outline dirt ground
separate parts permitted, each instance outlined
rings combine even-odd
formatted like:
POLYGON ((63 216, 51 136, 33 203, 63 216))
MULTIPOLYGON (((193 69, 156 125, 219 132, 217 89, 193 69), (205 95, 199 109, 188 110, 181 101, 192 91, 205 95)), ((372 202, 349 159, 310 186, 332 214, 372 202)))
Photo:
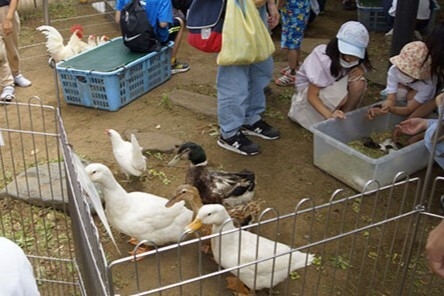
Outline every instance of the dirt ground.
MULTIPOLYGON (((195 141, 203 146, 207 154, 210 166, 229 171, 238 171, 247 168, 255 172, 257 177, 256 197, 265 200, 265 207, 275 208, 281 214, 288 213, 302 198, 311 198, 315 204, 326 203, 336 189, 343 188, 346 194, 355 194, 353 190, 313 165, 313 135, 287 118, 287 112, 290 106, 292 91, 292 87, 278 87, 271 83, 272 94, 267 96, 267 109, 263 119, 281 130, 281 139, 270 141, 253 138, 262 148, 262 153, 252 157, 242 156, 217 147, 217 120, 188 110, 173 104, 168 100, 168 94, 176 88, 207 95, 216 96, 215 85, 216 70, 215 55, 202 53, 190 47, 187 43, 185 37, 178 56, 179 60, 190 62, 191 70, 185 73, 174 75, 170 80, 116 112, 111 112, 65 104, 62 93, 60 105, 64 124, 69 140, 77 154, 91 161, 104 163, 112 169, 119 180, 123 179, 112 156, 111 145, 104 133, 105 128, 112 128, 122 133, 127 129, 135 129, 141 132, 155 132, 176 137, 185 141, 195 141)), ((148 165, 153 173, 148 182, 123 185, 128 191, 141 190, 169 197, 184 180, 187 163, 183 162, 173 168, 166 166, 172 155, 153 155, 148 158, 148 165)), ((306 32, 306 39, 328 39, 333 37, 343 22, 356 19, 356 11, 343 11, 339 1, 328 1, 325 14, 318 17, 306 32)), ((17 100, 23 102, 32 96, 39 96, 47 104, 57 106, 57 88, 54 80, 55 74, 49 67, 45 66, 37 70, 23 73, 34 82, 31 88, 17 89, 17 100)), ((389 47, 384 38, 384 34, 372 32, 369 51, 373 62, 376 67, 376 72, 370 75, 376 79, 370 80, 364 104, 374 103, 383 87, 380 77, 385 75, 389 47)), ((275 78, 286 63, 286 56, 279 48, 279 30, 273 32, 277 50, 274 57, 275 63, 275 78)), ((119 244, 124 250, 126 247, 125 238, 118 236, 119 244)), ((435 164, 432 175, 442 175, 442 171, 435 164)), ((424 177, 425 169, 413 175, 424 177)), ((111 259, 117 259, 111 250, 110 255, 111 259)), ((344 170, 348 166, 344 162, 344 170)))
MULTIPOLYGON (((189 72, 174 75, 170 80, 116 112, 111 112, 65 104, 60 88, 56 88, 54 71, 45 66, 37 70, 24 73, 34 82, 30 88, 16 88, 17 100, 24 102, 31 96, 39 96, 47 104, 57 106, 57 91, 60 92, 62 117, 69 140, 78 154, 96 162, 102 162, 116 169, 110 150, 109 139, 103 134, 104 128, 112 128, 122 133, 127 129, 134 129, 144 132, 153 131, 176 137, 185 141, 194 141, 200 143, 207 153, 211 166, 235 171, 248 168, 256 172, 258 180, 257 195, 267 200, 267 206, 284 209, 305 197, 313 198, 317 203, 325 202, 336 188, 348 188, 313 165, 313 155, 312 134, 308 132, 287 118, 292 92, 292 87, 278 87, 271 82, 272 94, 267 96, 267 110, 264 115, 264 119, 281 130, 282 137, 274 142, 253 138, 262 148, 262 153, 253 157, 245 157, 222 149, 216 145, 217 120, 195 113, 173 104, 168 99, 168 94, 176 89, 180 89, 216 97, 215 82, 216 72, 215 55, 202 53, 194 49, 187 44, 185 35, 177 58, 187 62, 192 66, 189 72)), ((343 22, 356 19, 356 11, 346 11, 341 8, 340 1, 329 1, 324 15, 319 16, 307 29, 305 44, 315 44, 334 36, 343 22)), ((389 44, 384 38, 384 34, 371 32, 369 52, 376 71, 369 74, 368 90, 364 101, 365 105, 373 103, 379 98, 379 92, 383 87, 389 49, 389 44)), ((167 186, 155 179, 150 182, 152 192, 162 195, 169 195, 183 179, 183 171, 166 167, 166 163, 169 155, 160 161, 152 156, 148 161, 149 166, 166 173, 171 182, 167 186)), ((276 48, 275 59, 275 78, 280 70, 286 64, 286 57, 279 47, 279 28, 273 32, 276 48)), ((27 38, 43 40, 37 32, 27 38)), ((24 23, 24 31, 31 28, 24 23)), ((112 36, 118 36, 116 29, 112 36)), ((303 57, 308 53, 303 51, 303 57)))

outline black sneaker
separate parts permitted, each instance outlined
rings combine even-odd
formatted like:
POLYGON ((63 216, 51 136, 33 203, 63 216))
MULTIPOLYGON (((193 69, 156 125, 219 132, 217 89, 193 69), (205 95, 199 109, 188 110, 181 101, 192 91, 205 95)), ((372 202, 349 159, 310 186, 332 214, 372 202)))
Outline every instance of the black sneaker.
POLYGON ((263 120, 261 119, 252 125, 243 125, 242 128, 242 132, 247 135, 256 136, 260 137, 264 139, 271 140, 277 139, 281 136, 279 130, 271 126, 263 120))
POLYGON ((232 137, 228 138, 229 139, 224 139, 220 136, 217 142, 219 146, 226 149, 243 155, 248 155, 252 156, 260 153, 260 147, 249 139, 239 130, 238 133, 232 137))
POLYGON ((189 70, 190 68, 189 64, 188 63, 176 62, 171 67, 171 74, 173 75, 179 73, 185 72, 189 70))

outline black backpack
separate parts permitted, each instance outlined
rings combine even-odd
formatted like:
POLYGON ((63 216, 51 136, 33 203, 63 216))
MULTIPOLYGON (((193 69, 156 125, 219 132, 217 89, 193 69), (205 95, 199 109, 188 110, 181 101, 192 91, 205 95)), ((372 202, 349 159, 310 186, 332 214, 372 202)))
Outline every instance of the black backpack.
POLYGON ((131 51, 145 53, 157 51, 161 48, 159 40, 157 38, 156 34, 147 17, 145 9, 140 5, 139 0, 132 0, 121 10, 120 23, 123 42, 131 51))

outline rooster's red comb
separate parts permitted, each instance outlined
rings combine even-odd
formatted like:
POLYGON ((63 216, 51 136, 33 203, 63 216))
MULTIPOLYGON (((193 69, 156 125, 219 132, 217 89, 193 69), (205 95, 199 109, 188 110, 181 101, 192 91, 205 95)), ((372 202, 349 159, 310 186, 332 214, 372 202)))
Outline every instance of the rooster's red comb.
POLYGON ((71 25, 70 32, 73 33, 77 30, 83 32, 83 27, 81 25, 77 24, 76 24, 72 26, 71 25))

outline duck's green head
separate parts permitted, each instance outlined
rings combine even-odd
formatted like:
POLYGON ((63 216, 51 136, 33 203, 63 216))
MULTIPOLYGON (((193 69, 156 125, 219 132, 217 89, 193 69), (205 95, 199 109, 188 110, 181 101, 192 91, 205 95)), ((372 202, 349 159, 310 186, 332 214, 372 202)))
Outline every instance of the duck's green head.
POLYGON ((193 165, 198 165, 203 163, 207 161, 206 154, 202 147, 198 144, 193 142, 186 142, 179 147, 176 154, 173 159, 169 162, 170 167, 171 166, 177 163, 178 160, 182 158, 188 159, 193 165))

